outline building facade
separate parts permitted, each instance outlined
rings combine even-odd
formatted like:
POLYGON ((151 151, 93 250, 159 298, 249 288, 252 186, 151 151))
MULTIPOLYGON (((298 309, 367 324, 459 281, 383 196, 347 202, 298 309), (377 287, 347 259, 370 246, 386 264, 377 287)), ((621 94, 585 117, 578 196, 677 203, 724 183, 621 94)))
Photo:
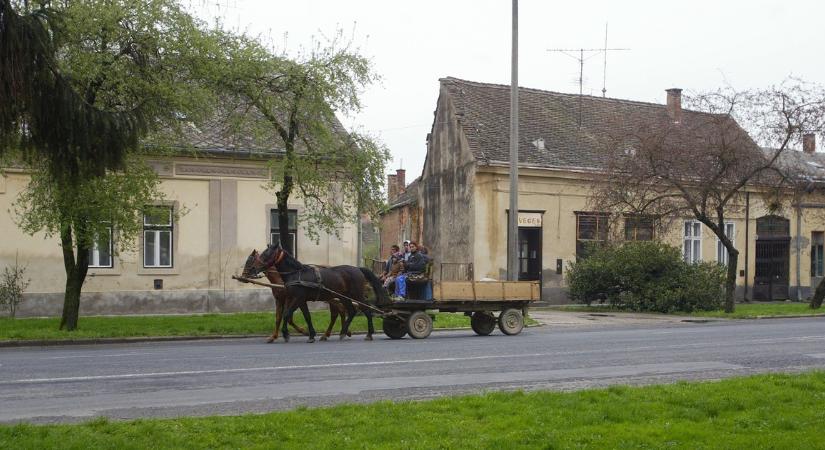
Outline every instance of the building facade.
MULTIPOLYGON (((167 201, 144 216, 143 230, 132 251, 117 253, 117 229, 111 236, 100 239, 91 252, 91 265, 81 298, 81 314, 186 313, 251 311, 270 310, 274 304, 270 289, 236 282, 231 275, 239 274, 246 258, 253 249, 261 249, 279 240, 274 192, 267 188, 271 178, 267 154, 252 156, 247 152, 212 148, 194 154, 190 152, 173 157, 161 158, 151 162, 161 181, 160 187, 167 201)), ((59 315, 62 309, 65 276, 59 238, 25 234, 16 226, 11 205, 27 185, 29 176, 23 171, 7 169, 0 176, 0 216, 0 268, 19 262, 31 282, 18 312, 19 316, 44 316, 59 315)), ((358 246, 356 221, 341 225, 339 236, 322 235, 317 242, 309 238, 302 227, 302 218, 306 211, 300 200, 291 201, 291 231, 289 240, 293 251, 301 262, 327 265, 356 264, 358 246)))
MULTIPOLYGON (((588 242, 616 239, 639 240, 658 238, 682 249, 685 260, 727 262, 727 255, 716 236, 690 217, 684 217, 662 231, 642 217, 616 217, 593 209, 590 195, 605 161, 601 145, 618 117, 635 124, 654 120, 665 114, 703 114, 681 109, 680 98, 669 99, 667 105, 559 93, 520 88, 519 194, 518 229, 520 279, 541 280, 543 300, 553 303, 567 303, 565 276, 569 263, 583 256, 588 242)), ((509 193, 509 87, 447 78, 440 80, 440 90, 425 163, 418 187, 422 216, 422 240, 428 242, 435 262, 471 263, 473 278, 506 278, 509 193)), ((726 230, 739 250, 738 298, 757 299, 796 299, 806 297, 822 276, 822 246, 825 221, 819 212, 823 204, 815 194, 804 203, 790 201, 777 211, 765 204, 764 196, 757 191, 743 194, 740 204, 732 205, 726 230)), ((825 165, 825 161, 810 147, 805 152, 789 150, 788 160, 825 165)), ((679 95, 679 90, 668 90, 668 96, 679 95)))

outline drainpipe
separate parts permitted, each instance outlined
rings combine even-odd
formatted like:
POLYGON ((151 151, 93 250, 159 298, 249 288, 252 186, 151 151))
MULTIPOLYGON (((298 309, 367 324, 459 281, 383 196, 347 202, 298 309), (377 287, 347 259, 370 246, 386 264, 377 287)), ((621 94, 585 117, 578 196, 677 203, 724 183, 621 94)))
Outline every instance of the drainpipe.
POLYGON ((797 301, 802 301, 801 290, 801 218, 802 220, 801 206, 797 204, 796 237, 796 280, 797 284, 796 293, 796 297, 797 301))
POLYGON ((745 228, 745 259, 744 263, 745 285, 744 300, 749 302, 749 214, 750 210, 749 206, 750 202, 750 192, 746 192, 745 228))

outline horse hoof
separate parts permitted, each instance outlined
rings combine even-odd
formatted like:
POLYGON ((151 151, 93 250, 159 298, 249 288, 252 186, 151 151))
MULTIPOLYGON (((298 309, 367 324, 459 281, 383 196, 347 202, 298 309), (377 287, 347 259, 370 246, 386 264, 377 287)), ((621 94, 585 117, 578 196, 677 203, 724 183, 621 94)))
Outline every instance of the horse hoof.
POLYGON ((365 338, 366 341, 372 341, 373 339, 372 335, 367 335, 365 338))
POLYGON ((274 340, 274 338, 269 338, 266 340, 266 344, 267 342, 268 344, 273 342, 274 340))
POLYGON ((314 337, 310 337, 307 342, 309 343, 313 343, 315 342, 315 338, 314 337))
POLYGON ((347 334, 348 337, 352 337, 352 332, 350 331, 348 331, 347 334))
POLYGON ((326 336, 322 336, 321 338, 320 336, 320 341, 327 341, 328 337, 326 336))
POLYGON ((340 341, 345 340, 343 339, 347 336, 345 334, 341 334, 340 336, 339 334, 339 340, 342 340, 340 341))
POLYGON ((284 342, 289 342, 290 338, 289 336, 283 336, 284 342))

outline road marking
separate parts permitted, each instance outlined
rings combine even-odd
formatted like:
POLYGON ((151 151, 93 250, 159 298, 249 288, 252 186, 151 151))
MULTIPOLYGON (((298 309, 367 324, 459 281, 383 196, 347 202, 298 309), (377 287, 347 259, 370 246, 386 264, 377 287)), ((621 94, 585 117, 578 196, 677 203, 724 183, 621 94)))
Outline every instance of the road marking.
POLYGON ((115 354, 93 355, 83 355, 61 356, 56 356, 44 358, 42 359, 55 360, 63 359, 86 358, 98 358, 119 357, 128 356, 143 355, 147 355, 152 353, 122 353, 120 354, 115 354))
POLYGON ((532 354, 510 355, 495 355, 468 357, 439 358, 407 360, 340 363, 305 365, 275 366, 227 369, 220 369, 189 371, 134 373, 109 375, 45 378, 23 379, 4 381, 0 381, 0 385, 17 384, 46 383, 81 381, 108 380, 189 375, 195 375, 252 372, 259 371, 288 370, 314 369, 342 367, 374 366, 442 362, 449 362, 494 359, 539 357, 555 355, 552 353, 536 353, 532 354))

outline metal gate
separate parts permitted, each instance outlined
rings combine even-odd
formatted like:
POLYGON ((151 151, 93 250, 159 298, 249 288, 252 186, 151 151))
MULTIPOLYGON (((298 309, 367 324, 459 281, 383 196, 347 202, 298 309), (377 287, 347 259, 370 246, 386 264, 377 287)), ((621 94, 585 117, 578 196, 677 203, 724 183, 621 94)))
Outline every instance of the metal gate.
POLYGON ((755 272, 753 295, 753 300, 770 300, 787 299, 789 290, 790 231, 789 220, 781 217, 772 215, 757 219, 756 253, 755 272))

